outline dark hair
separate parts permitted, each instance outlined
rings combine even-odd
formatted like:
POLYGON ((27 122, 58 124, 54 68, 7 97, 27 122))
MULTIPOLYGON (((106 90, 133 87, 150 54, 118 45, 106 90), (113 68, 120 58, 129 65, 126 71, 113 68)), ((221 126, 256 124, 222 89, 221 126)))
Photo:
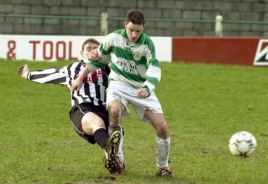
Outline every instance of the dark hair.
POLYGON ((133 9, 129 10, 125 19, 126 22, 132 22, 134 24, 144 25, 145 23, 145 18, 144 13, 140 10, 136 9, 133 9))
POLYGON ((101 44, 95 39, 91 38, 86 40, 85 40, 83 44, 82 45, 82 52, 84 50, 84 46, 89 43, 93 43, 99 45, 101 44))

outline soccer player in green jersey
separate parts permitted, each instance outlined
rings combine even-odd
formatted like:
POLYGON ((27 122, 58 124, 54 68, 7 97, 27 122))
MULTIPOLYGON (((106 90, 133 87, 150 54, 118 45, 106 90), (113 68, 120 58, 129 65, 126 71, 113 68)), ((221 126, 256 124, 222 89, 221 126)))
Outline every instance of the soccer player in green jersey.
POLYGON ((120 123, 123 116, 129 115, 128 103, 132 104, 136 110, 139 116, 142 120, 150 122, 156 131, 156 140, 157 156, 156 154, 157 175, 162 176, 173 176, 168 162, 170 145, 170 140, 167 122, 164 117, 160 102, 154 92, 155 87, 159 83, 161 76, 161 70, 159 61, 156 57, 154 44, 148 35, 144 31, 145 20, 143 12, 139 10, 133 9, 128 12, 124 22, 124 29, 120 29, 106 36, 98 49, 92 50, 90 54, 90 61, 85 69, 76 80, 72 86, 72 90, 78 90, 83 82, 83 79, 88 73, 97 69, 101 62, 110 61, 111 72, 109 75, 109 85, 107 91, 107 97, 106 102, 110 120, 109 129, 110 134, 120 130, 120 123), (107 59, 108 56, 112 58, 107 59))

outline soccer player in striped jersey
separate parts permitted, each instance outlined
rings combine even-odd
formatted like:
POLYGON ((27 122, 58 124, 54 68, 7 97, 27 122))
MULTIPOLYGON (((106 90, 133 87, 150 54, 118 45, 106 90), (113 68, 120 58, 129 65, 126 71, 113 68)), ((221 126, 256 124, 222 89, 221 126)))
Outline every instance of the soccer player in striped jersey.
MULTIPOLYGON (((105 150, 105 160, 104 158, 105 167, 112 173, 120 174, 125 171, 123 162, 124 160, 122 148, 123 144, 123 136, 120 140, 117 135, 111 135, 110 141, 108 132, 109 118, 105 103, 106 97, 106 89, 108 85, 108 75, 110 72, 109 66, 102 64, 103 67, 90 74, 83 79, 83 84, 79 91, 71 92, 71 105, 72 107, 69 113, 73 127, 77 134, 88 141, 89 143, 93 144, 97 143, 101 148, 105 150), (118 158, 114 158, 114 154, 118 154, 118 158)), ((86 65, 85 61, 88 57, 88 53, 99 46, 99 42, 94 39, 88 39, 82 44, 81 56, 81 60, 70 64, 62 68, 52 68, 34 71, 30 71, 29 67, 25 65, 19 68, 18 73, 24 78, 31 81, 43 84, 58 84, 66 86, 70 88, 75 79, 79 74, 79 73, 86 65)))
POLYGON ((141 119, 145 121, 148 120, 155 129, 156 131, 156 141, 157 153, 156 157, 157 175, 162 176, 173 176, 168 162, 170 145, 170 140, 167 123, 164 118, 162 109, 159 101, 154 92, 155 87, 159 83, 161 76, 161 70, 159 61, 156 57, 154 44, 148 35, 144 33, 144 29, 145 19, 142 11, 134 9, 129 11, 124 22, 124 29, 120 29, 106 36, 98 49, 92 50, 89 56, 91 61, 76 80, 72 87, 72 90, 79 90, 82 83, 83 76, 86 76, 88 73, 97 68, 97 63, 100 62, 108 56, 111 56, 110 64, 111 72, 109 75, 109 86, 107 90, 107 99, 106 101, 109 113, 110 123, 109 128, 109 132, 114 132, 120 129, 119 123, 120 124, 122 116, 129 114, 128 103, 131 103, 135 108, 141 119))

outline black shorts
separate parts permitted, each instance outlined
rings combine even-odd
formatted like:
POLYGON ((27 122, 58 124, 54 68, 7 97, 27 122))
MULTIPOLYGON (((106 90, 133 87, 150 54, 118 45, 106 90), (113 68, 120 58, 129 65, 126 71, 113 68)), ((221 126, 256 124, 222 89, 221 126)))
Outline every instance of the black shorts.
POLYGON ((102 106, 96 106, 90 103, 83 103, 76 106, 72 107, 69 113, 72 124, 74 129, 78 135, 85 139, 92 144, 94 144, 96 143, 93 135, 89 135, 85 133, 82 129, 82 126, 81 121, 83 117, 86 113, 90 112, 94 113, 100 117, 101 117, 105 124, 106 128, 107 131, 108 129, 109 124, 108 111, 102 106))

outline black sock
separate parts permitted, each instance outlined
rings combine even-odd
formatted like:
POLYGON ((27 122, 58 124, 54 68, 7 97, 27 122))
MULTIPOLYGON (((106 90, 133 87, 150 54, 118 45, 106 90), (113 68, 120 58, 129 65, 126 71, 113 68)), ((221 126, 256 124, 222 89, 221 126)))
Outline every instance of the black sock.
POLYGON ((100 147, 107 151, 108 151, 109 146, 108 145, 108 140, 109 136, 107 130, 103 128, 99 128, 101 129, 96 130, 93 135, 96 142, 100 147))

